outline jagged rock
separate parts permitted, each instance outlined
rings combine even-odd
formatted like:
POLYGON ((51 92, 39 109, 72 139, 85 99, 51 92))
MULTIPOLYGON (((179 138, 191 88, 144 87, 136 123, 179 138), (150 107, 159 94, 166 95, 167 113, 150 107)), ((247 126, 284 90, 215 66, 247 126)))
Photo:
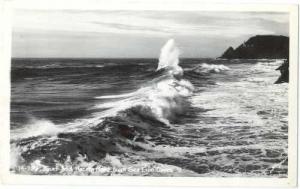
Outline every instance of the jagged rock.
POLYGON ((234 57, 234 51, 233 47, 230 46, 223 54, 222 57, 225 57, 230 58, 234 57))
POLYGON ((253 37, 252 37, 248 40, 235 49, 231 47, 228 48, 223 54, 220 58, 233 59, 257 59, 264 58, 279 59, 283 59, 281 58, 287 59, 289 54, 289 37, 284 36, 266 35, 258 35, 253 37))
POLYGON ((281 75, 275 83, 276 84, 284 83, 285 82, 289 82, 289 61, 288 58, 285 62, 284 60, 284 63, 275 70, 279 70, 281 73, 281 75))

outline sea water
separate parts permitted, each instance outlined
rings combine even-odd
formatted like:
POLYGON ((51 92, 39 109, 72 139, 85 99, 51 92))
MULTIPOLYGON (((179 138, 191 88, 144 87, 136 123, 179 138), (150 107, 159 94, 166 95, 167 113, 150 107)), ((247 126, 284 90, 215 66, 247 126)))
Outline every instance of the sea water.
POLYGON ((288 84, 274 84, 280 74, 276 69, 284 60, 250 60, 192 59, 179 59, 179 52, 174 40, 169 40, 162 49, 159 59, 13 59, 11 75, 11 172, 18 174, 100 175, 175 176, 277 177, 287 177, 288 121, 288 84))

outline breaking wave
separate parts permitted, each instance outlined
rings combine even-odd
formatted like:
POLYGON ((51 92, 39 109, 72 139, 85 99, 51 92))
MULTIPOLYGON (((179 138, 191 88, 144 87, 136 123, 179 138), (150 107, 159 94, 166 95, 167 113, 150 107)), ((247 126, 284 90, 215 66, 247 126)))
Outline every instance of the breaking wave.
POLYGON ((12 146, 11 161, 11 170, 17 173, 43 174, 46 169, 47 174, 65 174, 62 168, 74 164, 83 164, 88 162, 100 166, 101 162, 113 161, 114 165, 122 166, 120 162, 113 158, 115 154, 121 156, 125 153, 145 150, 140 143, 148 144, 151 143, 148 139, 162 133, 159 128, 170 127, 170 123, 176 120, 179 115, 184 113, 189 104, 188 98, 192 93, 194 89, 192 84, 188 81, 182 78, 183 74, 182 68, 178 65, 179 61, 179 51, 172 38, 162 47, 158 65, 156 71, 141 88, 133 92, 125 94, 101 96, 94 97, 97 99, 105 99, 109 102, 96 104, 90 109, 98 110, 91 115, 85 118, 75 120, 66 124, 55 124, 47 120, 40 120, 34 119, 22 128, 12 133, 11 148, 12 146))
POLYGON ((199 73, 219 73, 221 72, 230 70, 230 68, 222 64, 218 65, 212 64, 201 63, 203 64, 200 65, 195 68, 193 68, 193 71, 199 73))
POLYGON ((99 109, 108 108, 110 109, 104 114, 109 115, 116 115, 123 111, 128 111, 133 109, 144 116, 157 120, 166 124, 173 120, 176 114, 181 114, 188 105, 186 98, 192 94, 193 88, 192 84, 189 81, 182 79, 183 72, 182 68, 178 65, 179 61, 179 51, 175 44, 174 40, 170 39, 162 48, 157 69, 156 70, 157 74, 153 75, 154 76, 149 83, 134 92, 125 94, 103 96, 95 97, 98 99, 107 99, 124 98, 121 100, 98 104, 94 107, 99 109))

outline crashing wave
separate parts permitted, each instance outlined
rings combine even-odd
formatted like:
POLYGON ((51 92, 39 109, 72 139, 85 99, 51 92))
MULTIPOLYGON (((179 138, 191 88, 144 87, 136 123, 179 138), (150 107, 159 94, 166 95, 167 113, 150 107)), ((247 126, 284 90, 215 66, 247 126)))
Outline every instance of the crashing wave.
MULTIPOLYGON (((178 65, 179 61, 179 51, 175 44, 174 40, 170 39, 162 48, 157 69, 158 72, 162 71, 160 75, 156 76, 149 84, 132 93, 118 95, 117 97, 127 97, 127 98, 118 101, 101 104, 96 105, 95 107, 100 109, 105 108, 111 108, 106 112, 110 112, 108 114, 116 114, 121 111, 135 107, 139 107, 139 113, 157 120, 167 124, 178 114, 182 113, 187 105, 186 97, 192 94, 193 86, 189 81, 182 79, 183 72, 182 68, 178 65)), ((98 98, 107 98, 107 96, 97 97, 98 98)), ((111 97, 115 97, 117 96, 109 96, 111 97)))
POLYGON ((218 65, 212 64, 209 64, 203 63, 192 70, 195 72, 200 73, 219 73, 223 71, 227 71, 231 69, 230 68, 222 64, 218 65))
MULTIPOLYGON (((52 167, 64 162, 68 161, 68 157, 72 162, 80 156, 85 156, 87 161, 99 161, 107 156, 107 154, 121 154, 130 151, 130 147, 137 149, 136 144, 127 141, 145 141, 148 135, 158 136, 161 132, 158 128, 167 126, 178 117, 177 115, 184 113, 189 104, 187 97, 191 95, 193 91, 193 86, 189 81, 182 79, 183 71, 179 65, 179 51, 172 38, 162 48, 156 73, 151 80, 135 92, 125 94, 95 97, 98 99, 109 99, 110 101, 106 103, 96 104, 93 108, 102 110, 95 113, 86 118, 75 120, 71 123, 56 125, 45 120, 37 120, 29 126, 23 129, 24 134, 13 134, 12 144, 13 152, 17 151, 20 155, 22 160, 21 166, 29 166, 37 164, 38 167, 45 166, 52 167)), ((20 165, 15 165, 21 161, 12 160, 11 170, 20 165)), ((16 159, 16 153, 11 157, 16 159)))
POLYGON ((174 39, 169 39, 166 44, 162 47, 159 59, 158 68, 157 66, 157 71, 164 69, 168 70, 169 73, 173 75, 178 75, 182 76, 183 74, 183 69, 178 65, 179 63, 179 50, 175 43, 174 39))

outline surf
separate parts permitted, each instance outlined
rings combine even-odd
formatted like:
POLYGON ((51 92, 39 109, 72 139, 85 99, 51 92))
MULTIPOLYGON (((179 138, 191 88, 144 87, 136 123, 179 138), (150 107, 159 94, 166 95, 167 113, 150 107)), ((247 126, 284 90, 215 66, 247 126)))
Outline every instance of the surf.
MULTIPOLYGON (((111 154, 137 153, 137 149, 147 150, 134 141, 143 142, 149 144, 148 138, 158 136, 165 127, 172 127, 172 123, 175 122, 179 115, 185 114, 190 105, 189 98, 193 93, 194 89, 193 85, 187 80, 183 79, 183 70, 179 65, 179 50, 172 38, 162 47, 155 73, 151 77, 145 76, 149 80, 141 86, 135 91, 123 94, 110 94, 103 96, 95 96, 94 99, 99 100, 91 109, 95 110, 93 114, 85 118, 77 119, 66 124, 57 125, 47 120, 37 120, 25 129, 22 130, 26 133, 14 135, 12 143, 12 147, 20 154, 23 163, 25 162, 26 166, 40 166, 40 168, 54 166, 70 160, 74 160, 82 156, 86 157, 85 161, 99 161, 111 154), (47 156, 47 161, 43 161, 45 156, 47 156), (104 104, 103 100, 107 101, 104 104)), ((12 169, 17 166, 15 162, 21 162, 13 160, 14 164, 12 169)), ((16 158, 15 152, 12 158, 16 158)))
POLYGON ((203 63, 198 66, 192 69, 192 71, 196 72, 197 73, 219 73, 230 70, 230 68, 229 67, 222 64, 218 65, 214 64, 212 64, 203 63))
POLYGON ((194 89, 193 85, 187 80, 183 79, 183 69, 179 65, 179 50, 175 43, 174 39, 169 39, 162 48, 159 58, 158 66, 154 75, 155 77, 135 92, 125 94, 100 96, 96 97, 97 99, 116 98, 123 98, 123 99, 95 105, 95 108, 112 108, 107 111, 116 114, 127 109, 134 108, 139 110, 139 113, 167 124, 175 118, 177 114, 183 113, 188 104, 186 97, 190 96, 194 89))

